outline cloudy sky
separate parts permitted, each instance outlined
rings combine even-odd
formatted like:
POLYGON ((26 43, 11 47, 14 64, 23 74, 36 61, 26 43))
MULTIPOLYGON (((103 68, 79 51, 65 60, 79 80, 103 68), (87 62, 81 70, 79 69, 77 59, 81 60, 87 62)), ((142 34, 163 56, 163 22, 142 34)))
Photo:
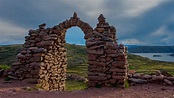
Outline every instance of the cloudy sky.
MULTIPOLYGON (((79 17, 84 21, 89 23, 93 27, 95 27, 97 22, 97 18, 101 13, 105 16, 106 20, 109 24, 114 26, 117 30, 117 38, 119 39, 118 43, 128 44, 135 45, 133 44, 140 45, 174 45, 174 0, 0 0, 0 45, 11 44, 20 44, 24 43, 24 38, 28 33, 28 29, 37 29, 39 24, 46 23, 48 27, 52 27, 67 19, 68 19, 72 16, 73 12, 77 12, 79 17)), ((66 38, 68 43, 79 44, 84 44, 84 40, 83 37, 84 35, 80 29, 76 27, 77 28, 71 28, 67 30, 66 38)))

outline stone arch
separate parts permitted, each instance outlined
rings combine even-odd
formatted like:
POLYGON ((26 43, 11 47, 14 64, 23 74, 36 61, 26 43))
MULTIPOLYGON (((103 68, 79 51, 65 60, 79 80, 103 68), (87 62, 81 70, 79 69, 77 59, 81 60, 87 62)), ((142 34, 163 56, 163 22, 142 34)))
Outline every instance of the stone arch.
POLYGON ((65 42, 65 34, 67 29, 73 26, 77 26, 82 29, 85 35, 84 39, 86 40, 87 53, 88 57, 88 87, 100 85, 103 86, 111 86, 116 84, 123 85, 127 78, 127 70, 128 65, 127 58, 127 49, 122 44, 118 45, 116 41, 116 29, 108 24, 105 20, 104 16, 101 14, 98 18, 99 23, 97 23, 97 26, 94 30, 88 23, 81 21, 75 12, 73 16, 68 20, 66 20, 59 24, 51 28, 44 28, 46 24, 39 25, 39 29, 35 30, 29 30, 29 36, 25 36, 25 42, 21 51, 17 56, 18 60, 14 63, 9 74, 10 78, 23 80, 24 79, 36 79, 41 87, 46 90, 59 90, 61 91, 65 89, 66 69, 67 65, 66 50, 64 47, 65 42))
MULTIPOLYGON (((64 90, 65 88, 66 70, 67 65, 66 52, 66 48, 65 50, 64 45, 66 42, 65 40, 66 30, 74 26, 78 26, 84 33, 85 35, 91 33, 93 30, 93 28, 87 23, 80 20, 80 18, 78 18, 76 13, 74 13, 73 17, 72 17, 68 20, 66 20, 59 24, 55 26, 50 30, 49 31, 49 37, 47 38, 53 37, 57 38, 53 43, 51 42, 50 41, 52 47, 54 43, 54 46, 56 46, 50 49, 47 49, 48 52, 45 54, 44 59, 44 63, 45 67, 51 66, 49 67, 54 67, 53 65, 49 66, 51 65, 46 63, 45 62, 49 62, 50 61, 46 61, 46 58, 50 59, 52 57, 53 59, 57 58, 61 58, 62 59, 57 59, 57 61, 61 61, 62 64, 56 64, 55 66, 59 65, 61 65, 57 68, 54 69, 58 70, 60 71, 55 72, 51 69, 52 71, 50 72, 54 73, 61 72, 54 76, 53 75, 51 76, 56 78, 54 79, 46 80, 41 78, 42 76, 47 78, 45 74, 43 76, 43 72, 47 70, 40 70, 41 76, 40 74, 39 84, 41 84, 41 87, 47 90, 64 90), (56 57, 56 56, 60 56, 61 57, 56 57), (51 50, 51 52, 48 51, 51 50), (56 47, 57 46, 59 47, 56 47), (53 51, 55 52, 52 52, 53 51), (55 54, 56 53, 58 54, 55 54), (58 79, 59 78, 61 79, 58 79)), ((39 28, 42 29, 42 27, 39 28)), ((87 37, 84 38, 87 39, 87 37)), ((44 38, 43 38, 44 40, 46 39, 44 38)), ((56 62, 52 63, 55 64, 55 63, 56 62)))

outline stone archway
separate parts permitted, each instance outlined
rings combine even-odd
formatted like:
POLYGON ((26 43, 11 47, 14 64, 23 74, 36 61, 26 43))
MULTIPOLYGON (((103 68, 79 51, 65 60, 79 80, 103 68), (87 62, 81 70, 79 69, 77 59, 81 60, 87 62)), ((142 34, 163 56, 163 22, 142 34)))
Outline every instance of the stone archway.
POLYGON ((94 30, 88 23, 81 21, 78 17, 76 13, 74 13, 73 17, 51 28, 44 28, 45 24, 39 25, 39 29, 35 30, 29 30, 29 36, 24 37, 26 38, 25 42, 21 51, 17 56, 18 60, 14 63, 8 76, 14 79, 21 79, 21 80, 30 78, 31 79, 37 79, 41 87, 46 90, 59 90, 61 91, 65 89, 66 69, 67 65, 66 50, 64 47, 65 42, 65 34, 67 29, 73 26, 77 26, 82 29, 85 35, 88 59, 88 87, 100 85, 103 86, 121 85, 123 86, 127 78, 127 70, 128 65, 127 58, 127 48, 122 45, 118 45, 116 41, 116 29, 108 24, 102 14, 98 18, 99 23, 98 23, 96 28, 94 30))

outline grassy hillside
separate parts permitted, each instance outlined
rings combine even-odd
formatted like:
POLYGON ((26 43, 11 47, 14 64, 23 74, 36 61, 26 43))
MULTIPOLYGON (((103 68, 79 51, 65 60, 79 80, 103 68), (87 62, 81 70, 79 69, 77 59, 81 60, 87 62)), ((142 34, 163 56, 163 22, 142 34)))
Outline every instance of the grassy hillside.
POLYGON ((128 55, 129 69, 134 70, 136 70, 136 72, 143 73, 153 73, 157 71, 158 70, 164 70, 174 75, 174 62, 167 62, 159 61, 151 60, 147 58, 131 54, 128 55))
MULTIPOLYGON (((155 72, 157 70, 165 70, 173 74, 174 74, 174 63, 170 62, 166 62, 150 60, 150 59, 135 55, 131 54, 129 54, 128 57, 128 61, 130 66, 129 69, 134 70, 136 70, 138 72, 143 72, 148 73, 155 72)), ((67 49, 68 59, 68 73, 75 73, 84 76, 86 76, 87 70, 87 58, 86 47, 84 46, 68 44, 66 44, 65 47, 67 49)), ((0 46, 0 65, 8 65, 10 66, 15 59, 15 57, 20 50, 22 46, 20 45, 11 45, 7 46, 0 46)))
POLYGON ((65 47, 67 50, 67 52, 68 56, 67 54, 68 62, 68 68, 72 68, 76 67, 80 65, 86 65, 87 63, 87 58, 86 53, 87 55, 86 51, 86 47, 84 46, 76 45, 66 44, 65 47))
POLYGON ((15 57, 19 52, 22 47, 22 45, 7 45, 3 46, 0 46, 0 64, 3 65, 11 65, 13 61, 14 62, 15 61, 15 57))

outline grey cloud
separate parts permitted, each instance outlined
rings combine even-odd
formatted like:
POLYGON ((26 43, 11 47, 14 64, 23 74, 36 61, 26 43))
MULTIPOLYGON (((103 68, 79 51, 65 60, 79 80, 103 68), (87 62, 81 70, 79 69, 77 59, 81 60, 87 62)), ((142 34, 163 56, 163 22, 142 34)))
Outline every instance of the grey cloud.
POLYGON ((0 21, 0 36, 1 34, 0 39, 0 44, 4 44, 2 45, 9 44, 16 44, 20 42, 23 42, 24 41, 24 37, 27 33, 28 30, 25 28, 23 28, 19 26, 15 25, 12 23, 5 21, 0 21))

